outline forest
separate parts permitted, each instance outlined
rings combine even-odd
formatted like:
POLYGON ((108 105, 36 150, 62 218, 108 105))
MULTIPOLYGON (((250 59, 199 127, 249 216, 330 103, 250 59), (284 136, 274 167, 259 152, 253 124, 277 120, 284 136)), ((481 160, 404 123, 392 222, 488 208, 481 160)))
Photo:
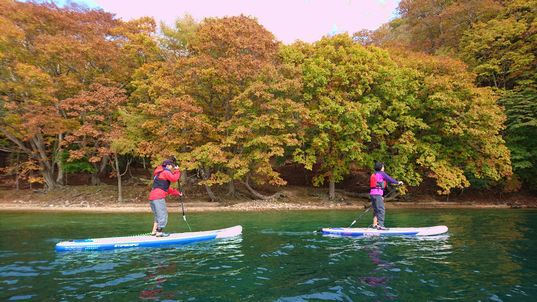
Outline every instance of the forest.
POLYGON ((158 24, 150 17, 124 21, 109 13, 72 4, 62 8, 50 3, 0 0, 0 162, 2 187, 10 190, 33 185, 47 191, 68 186, 67 175, 88 175, 88 184, 97 185, 110 177, 117 181, 121 200, 122 181, 135 166, 149 171, 143 176, 150 182, 152 169, 164 159, 175 157, 183 172, 183 186, 201 187, 211 201, 244 188, 255 199, 275 198, 262 188, 285 188, 288 181, 280 172, 290 165, 311 176, 309 186, 326 188, 328 198, 335 199, 337 185, 352 175, 371 172, 374 161, 382 161, 391 175, 407 184, 400 193, 433 185, 435 194, 445 195, 467 189, 489 192, 537 192, 537 0, 401 0, 396 18, 373 31, 328 35, 313 43, 299 41, 285 45, 255 19, 245 15, 197 20, 187 14, 177 19, 174 25, 158 24))

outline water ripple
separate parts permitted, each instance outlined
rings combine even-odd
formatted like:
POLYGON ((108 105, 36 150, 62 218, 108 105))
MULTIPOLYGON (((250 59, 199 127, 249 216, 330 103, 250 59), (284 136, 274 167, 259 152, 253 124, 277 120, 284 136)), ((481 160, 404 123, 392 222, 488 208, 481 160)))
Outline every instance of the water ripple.
MULTIPOLYGON (((344 220, 346 212, 315 213, 241 214, 208 215, 207 227, 213 227, 215 223, 228 224, 245 218, 250 224, 244 226, 244 236, 183 246, 154 249, 132 249, 98 252, 70 253, 54 253, 53 248, 57 238, 69 238, 76 232, 56 221, 61 228, 42 230, 33 226, 16 237, 2 237, 0 249, 0 301, 136 301, 140 300, 161 301, 442 301, 532 301, 537 295, 537 267, 533 261, 537 248, 537 213, 494 211, 476 214, 465 212, 438 211, 437 215, 403 212, 389 217, 399 217, 398 225, 410 224, 427 225, 442 223, 451 226, 449 235, 419 238, 408 237, 344 238, 323 236, 310 231, 330 218, 344 220)), ((102 230, 112 227, 126 228, 121 230, 127 233, 129 223, 136 224, 139 220, 123 215, 109 215, 106 219, 119 220, 120 224, 102 224, 102 230)), ((81 220, 79 226, 90 225, 103 217, 98 216, 62 214, 71 217, 68 221, 81 220)), ((1 226, 23 225, 41 220, 32 213, 31 219, 21 214, 23 221, 3 220, 1 226)), ((50 220, 50 214, 39 214, 42 220, 50 220)), ((114 228, 103 235, 118 231, 114 228)))

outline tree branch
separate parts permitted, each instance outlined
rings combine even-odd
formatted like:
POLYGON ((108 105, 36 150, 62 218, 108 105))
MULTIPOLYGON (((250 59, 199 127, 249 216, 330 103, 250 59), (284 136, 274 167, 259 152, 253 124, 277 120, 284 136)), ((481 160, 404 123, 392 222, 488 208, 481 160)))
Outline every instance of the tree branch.
POLYGON ((13 153, 20 152, 20 151, 18 148, 17 150, 3 147, 0 147, 0 151, 8 153, 13 153))
POLYGON ((118 171, 116 172, 120 174, 120 176, 124 176, 127 172, 129 168, 130 164, 131 164, 133 159, 131 157, 127 163, 125 171, 126 172, 120 173, 120 171, 118 171))
POLYGON ((0 127, 0 131, 10 140, 18 146, 24 152, 31 156, 32 156, 33 152, 33 151, 25 146, 23 145, 25 144, 10 133, 4 129, 5 128, 0 127))

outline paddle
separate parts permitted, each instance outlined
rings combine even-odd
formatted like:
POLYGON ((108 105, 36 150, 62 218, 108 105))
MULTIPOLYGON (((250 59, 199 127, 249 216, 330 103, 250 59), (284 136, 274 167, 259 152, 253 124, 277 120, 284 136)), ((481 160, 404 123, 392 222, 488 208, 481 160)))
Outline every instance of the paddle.
POLYGON ((181 201, 182 215, 183 219, 187 225, 189 229, 189 231, 192 231, 190 226, 187 221, 184 208, 183 199, 184 198, 183 195, 180 195, 179 197, 180 203, 181 201))
MULTIPOLYGON (((187 221, 185 213, 183 200, 184 196, 181 192, 181 195, 179 196, 179 200, 181 204, 182 211, 182 215, 183 219, 187 225, 189 229, 189 231, 192 231, 190 226, 187 221)), ((179 168, 177 162, 177 160, 175 156, 173 156, 172 159, 177 170, 179 168)))
POLYGON ((371 206, 370 206, 361 214, 350 224, 349 228, 353 226, 359 219, 371 209, 371 206))
MULTIPOLYGON (((369 206, 366 210, 353 221, 349 227, 349 228, 353 226, 361 217, 371 209, 371 206, 369 206)), ((323 232, 321 227, 321 229, 319 229, 313 232, 321 233, 323 232)))

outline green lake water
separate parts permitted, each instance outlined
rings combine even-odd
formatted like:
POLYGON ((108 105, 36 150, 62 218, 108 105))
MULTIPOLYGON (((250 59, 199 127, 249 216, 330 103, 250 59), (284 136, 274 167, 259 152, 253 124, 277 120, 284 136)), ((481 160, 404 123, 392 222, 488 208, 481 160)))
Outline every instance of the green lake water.
MULTIPOLYGON (((240 224, 244 229, 241 237, 168 248, 141 248, 96 252, 54 252, 56 242, 78 238, 109 237, 149 232, 152 222, 152 214, 25 213, 0 211, 0 301, 537 301, 537 210, 406 209, 402 210, 388 210, 386 222, 387 227, 447 225, 450 231, 447 235, 424 238, 387 237, 383 238, 337 238, 320 235, 314 232, 320 227, 348 226, 360 211, 309 211, 234 213, 189 213, 187 218, 194 231, 214 229, 240 224)), ((188 230, 178 213, 170 213, 169 232, 182 232, 188 230)), ((356 224, 365 227, 371 220, 369 213, 356 224)))

